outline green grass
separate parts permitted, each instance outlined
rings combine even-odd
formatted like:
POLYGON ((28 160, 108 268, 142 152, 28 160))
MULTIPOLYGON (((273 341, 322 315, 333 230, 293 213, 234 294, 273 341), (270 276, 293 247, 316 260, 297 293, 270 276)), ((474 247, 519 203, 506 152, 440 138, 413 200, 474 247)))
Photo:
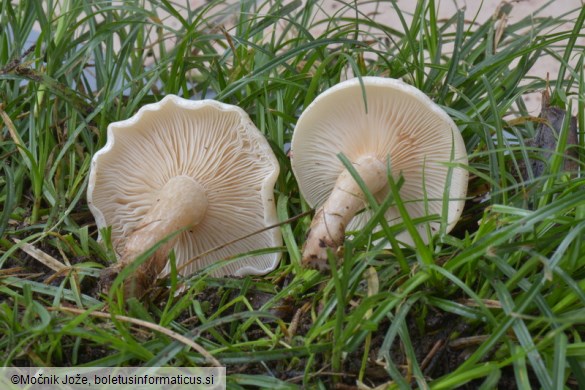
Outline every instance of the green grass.
MULTIPOLYGON (((245 1, 230 7, 218 1, 187 11, 185 20, 170 1, 85 2, 80 0, 61 1, 61 13, 46 12, 38 2, 0 0, 0 251, 0 361, 2 365, 89 366, 209 365, 210 357, 180 339, 184 335, 228 368, 230 387, 293 388, 297 386, 327 388, 339 383, 448 389, 466 385, 470 388, 585 388, 585 183, 579 172, 562 173, 562 147, 551 157, 543 176, 521 180, 518 168, 539 150, 525 146, 538 125, 525 109, 524 94, 545 89, 546 81, 525 74, 543 54, 553 55, 562 66, 558 75, 551 74, 552 102, 566 109, 577 107, 580 129, 584 129, 584 48, 575 39, 583 37, 585 9, 557 18, 546 17, 548 4, 538 15, 507 24, 499 41, 493 19, 479 25, 473 15, 460 13, 436 22, 436 1, 420 1, 410 23, 395 1, 370 3, 392 6, 404 22, 401 28, 380 24, 350 2, 339 2, 336 14, 320 17, 318 2, 245 1), (278 217, 283 221, 310 210, 299 194, 286 152, 298 114, 321 92, 352 74, 401 78, 419 88, 447 110, 461 130, 469 155, 470 197, 460 223, 451 234, 440 233, 430 245, 387 251, 382 243, 414 222, 407 217, 404 225, 387 227, 379 217, 345 243, 342 265, 327 275, 300 267, 300 251, 311 215, 283 223, 283 258, 279 268, 263 278, 213 279, 204 272, 187 279, 189 290, 177 296, 163 287, 147 301, 123 300, 120 289, 99 295, 96 284, 100 269, 115 259, 112 248, 97 242, 97 231, 85 199, 90 158, 106 141, 107 124, 132 116, 140 106, 172 93, 187 97, 213 98, 242 107, 270 141, 282 169, 276 187, 278 217), (573 32, 554 29, 567 19, 574 24, 573 32), (45 267, 47 255, 56 259, 58 272, 45 267), (161 20, 163 13, 172 14, 176 25, 161 20), (42 31, 30 42, 31 30, 42 31)), ((399 180, 386 200, 373 208, 379 212, 400 201, 399 180)), ((577 160, 583 170, 585 144, 581 136, 577 160)), ((176 277, 166 282, 176 287, 176 277)))

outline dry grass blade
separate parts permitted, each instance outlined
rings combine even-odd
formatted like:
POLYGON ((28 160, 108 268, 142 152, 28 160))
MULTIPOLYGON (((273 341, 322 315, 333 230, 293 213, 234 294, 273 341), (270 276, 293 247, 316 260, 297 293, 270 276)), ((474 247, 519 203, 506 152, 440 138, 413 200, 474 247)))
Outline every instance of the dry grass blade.
POLYGON ((15 145, 17 145, 19 151, 23 157, 27 157, 22 149, 24 146, 21 138, 12 121, 8 115, 4 110, 4 105, 0 103, 0 117, 4 123, 7 128, 10 135, 15 145))
MULTIPOLYGON (((95 317, 111 319, 114 317, 118 320, 126 322, 152 330, 159 332, 180 342, 188 346, 205 357, 210 364, 215 367, 222 367, 224 366, 206 350, 202 346, 182 335, 156 324, 138 319, 130 317, 118 315, 114 316, 108 313, 100 312, 90 312, 89 315, 95 317)), ((52 310, 56 310, 78 314, 86 314, 85 310, 71 308, 61 306, 52 310)))
POLYGON ((21 245, 20 249, 32 257, 46 266, 59 273, 65 272, 70 268, 65 265, 53 257, 47 254, 39 249, 28 243, 21 243, 21 240, 17 239, 13 239, 16 243, 21 245))
MULTIPOLYGON (((480 302, 487 308, 500 309, 502 308, 501 302, 500 302, 496 300, 488 299, 484 299, 480 302)), ((461 303, 462 304, 471 307, 481 307, 481 305, 476 301, 472 299, 462 299, 457 301, 461 303)))

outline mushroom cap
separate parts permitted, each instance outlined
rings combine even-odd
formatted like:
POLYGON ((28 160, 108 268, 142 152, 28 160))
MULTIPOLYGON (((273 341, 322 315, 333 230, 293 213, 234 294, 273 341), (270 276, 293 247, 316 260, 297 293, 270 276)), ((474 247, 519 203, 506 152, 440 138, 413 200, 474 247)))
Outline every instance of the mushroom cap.
MULTIPOLYGON (((267 141, 243 110, 238 107, 210 100, 193 101, 169 95, 157 103, 145 105, 132 118, 108 125, 108 142, 93 157, 87 193, 88 203, 99 229, 111 226, 111 240, 120 256, 125 240, 140 224, 142 219, 156 201, 157 193, 172 177, 185 176, 193 178, 205 189, 208 205, 204 218, 199 224, 182 232, 174 247, 177 264, 182 264, 200 254, 250 233, 258 231, 278 222, 276 212, 273 190, 279 171, 278 163, 267 141)), ((279 228, 273 228, 226 246, 199 259, 184 269, 181 274, 188 275, 219 260, 254 250, 283 245, 279 228)), ((244 258, 228 264, 214 272, 214 276, 261 274, 267 273, 276 267, 280 257, 279 252, 244 258)))
MULTIPOLYGON (((402 174, 405 181, 399 192, 411 219, 434 214, 442 215, 443 199, 449 168, 445 163, 467 164, 467 156, 464 143, 458 128, 448 114, 419 90, 399 80, 377 77, 362 77, 363 89, 358 78, 342 82, 319 95, 300 116, 294 131, 291 144, 293 170, 304 198, 312 208, 321 206, 329 196, 339 175, 345 168, 337 156, 341 152, 353 163, 362 155, 373 155, 386 164, 389 158, 394 178, 402 174)), ((461 215, 467 188, 468 173, 465 169, 458 167, 453 168, 449 189, 447 231, 451 230, 461 215)), ((347 229, 356 230, 364 226, 373 213, 367 210, 353 217, 347 229)), ((391 226, 402 221, 398 209, 392 205, 384 215, 391 226)), ((412 245, 413 241, 409 233, 403 230, 396 238, 406 244, 412 245)), ((425 224, 418 224, 417 228, 426 243, 430 239, 425 224)), ((375 194, 378 201, 382 201, 390 189, 386 188, 375 194)), ((432 221, 430 225, 431 233, 438 231, 441 223, 432 221)))

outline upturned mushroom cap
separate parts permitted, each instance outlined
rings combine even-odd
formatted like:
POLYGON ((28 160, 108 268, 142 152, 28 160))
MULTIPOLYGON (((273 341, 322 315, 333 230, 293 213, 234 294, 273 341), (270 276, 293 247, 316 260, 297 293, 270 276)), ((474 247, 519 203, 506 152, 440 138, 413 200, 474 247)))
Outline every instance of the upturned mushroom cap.
MULTIPOLYGON (((107 144, 93 157, 87 195, 89 206, 100 229, 111 226, 111 238, 120 256, 128 239, 136 231, 145 229, 164 218, 187 219, 192 226, 180 234, 174 245, 177 264, 182 264, 206 251, 277 223, 277 219, 273 191, 279 170, 278 164, 268 143, 243 110, 237 107, 210 100, 192 101, 169 95, 157 103, 144 106, 131 119, 109 124, 107 144), (187 211, 171 213, 156 203, 164 201, 168 203, 183 202, 187 211)), ((188 275, 219 260, 256 249, 280 246, 282 242, 279 229, 274 228, 228 245, 201 258, 182 270, 181 274, 188 275)), ((265 274, 278 265, 279 253, 273 253, 237 260, 216 271, 215 276, 232 275, 265 274)), ((175 227, 171 220, 168 230, 176 230, 182 227, 180 222, 175 227)), ((150 249, 139 247, 140 252, 150 249)), ((171 232, 164 233, 162 238, 171 232)))
MULTIPOLYGON (((320 207, 326 202, 345 168, 337 156, 341 152, 358 168, 364 156, 372 157, 386 166, 389 158, 393 177, 397 179, 401 173, 405 181, 400 191, 401 197, 411 218, 442 213, 444 190, 449 185, 448 223, 446 229, 451 230, 461 215, 467 188, 467 171, 461 167, 453 168, 450 183, 446 183, 449 169, 446 163, 468 164, 464 142, 457 127, 448 115, 419 90, 399 80, 375 77, 362 77, 363 89, 358 78, 340 83, 318 96, 299 118, 292 139, 292 167, 302 194, 311 207, 320 207)), ((372 215, 368 210, 356 215, 349 224, 348 230, 360 229, 372 215)), ((385 216, 390 225, 402 222, 396 207, 390 207, 385 216)), ((389 190, 387 183, 381 183, 382 188, 373 193, 379 202, 384 199, 389 190)), ((408 232, 404 231, 395 238, 410 246, 413 242, 408 232)), ((417 228, 425 241, 429 240, 425 225, 421 224, 417 228)), ((440 222, 430 222, 431 234, 439 230, 440 222)))

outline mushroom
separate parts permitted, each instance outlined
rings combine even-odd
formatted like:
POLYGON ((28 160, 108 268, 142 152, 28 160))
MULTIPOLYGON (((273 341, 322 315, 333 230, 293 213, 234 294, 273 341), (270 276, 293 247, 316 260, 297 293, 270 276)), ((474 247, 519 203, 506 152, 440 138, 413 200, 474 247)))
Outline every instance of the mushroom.
MULTIPOLYGON (((399 193, 409 215, 413 219, 427 215, 442 214, 444 192, 448 185, 448 210, 446 232, 450 231, 461 215, 467 188, 467 170, 447 163, 467 164, 466 150, 460 132, 450 117, 419 90, 399 80, 376 77, 361 77, 342 82, 318 96, 301 115, 295 128, 291 144, 293 172, 297 179, 301 193, 309 205, 317 208, 303 248, 302 260, 306 266, 322 269, 328 269, 327 248, 336 253, 343 243, 346 229, 353 230, 363 227, 372 215, 370 210, 357 213, 366 207, 365 196, 352 176, 339 159, 338 154, 342 153, 348 158, 370 192, 381 202, 389 192, 387 167, 391 167, 392 178, 398 179, 402 174, 404 181, 399 193), (447 179, 450 168, 452 173, 449 183, 447 179)), ((440 226, 440 220, 415 226, 426 244, 431 237, 426 231, 437 232, 440 226)), ((385 212, 385 218, 391 226, 401 221, 399 210, 394 205, 385 212)), ((396 236, 401 245, 412 245, 413 239, 406 230, 396 236)))
MULTIPOLYGON (((181 275, 189 275, 221 259, 258 249, 283 245, 279 228, 266 229, 277 222, 273 190, 279 171, 278 163, 268 143, 243 110, 235 106, 209 100, 193 101, 170 95, 157 103, 143 106, 133 118, 109 124, 107 144, 93 156, 87 195, 89 205, 99 229, 111 226, 111 238, 120 260, 102 274, 102 282, 108 287, 119 272, 144 252, 165 238, 170 237, 125 283, 126 293, 139 297, 155 280, 166 266, 170 250, 174 249, 178 267, 196 256, 204 255, 181 270, 181 275), (231 244, 206 254, 211 249, 227 243, 231 244), (258 231, 254 236, 238 240, 242 236, 258 231)), ((270 253, 236 260, 214 271, 213 276, 264 274, 274 269, 279 262, 280 253, 270 253)))

